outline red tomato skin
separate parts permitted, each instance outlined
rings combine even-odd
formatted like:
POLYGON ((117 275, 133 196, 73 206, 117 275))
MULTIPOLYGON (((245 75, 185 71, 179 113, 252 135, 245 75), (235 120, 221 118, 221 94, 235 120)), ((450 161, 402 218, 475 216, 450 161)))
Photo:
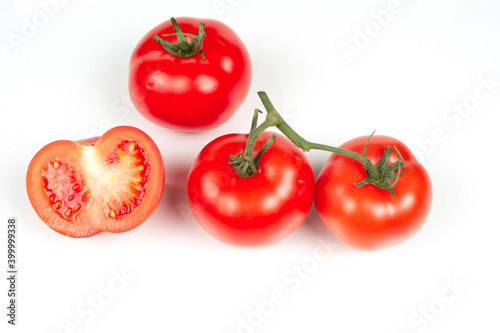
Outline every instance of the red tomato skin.
MULTIPOLYGON (((182 17, 176 19, 183 32, 197 34, 200 22, 205 22, 205 38, 203 44, 203 51, 207 60, 203 60, 199 53, 194 56, 181 58, 166 52, 160 43, 153 39, 154 33, 170 42, 177 42, 177 36, 161 36, 175 32, 169 20, 155 27, 140 40, 131 57, 129 79, 129 91, 133 104, 144 117, 161 126, 182 131, 202 131, 215 128, 226 122, 242 104, 249 91, 252 71, 249 53, 241 40, 231 28, 216 20, 182 17)), ((186 36, 189 43, 193 37, 186 36)))
MULTIPOLYGON (((305 155, 286 138, 279 134, 273 144, 263 155, 259 163, 261 172, 250 177, 243 178, 237 175, 229 160, 231 154, 237 155, 245 146, 248 136, 244 134, 229 134, 220 137, 211 142, 200 152, 189 173, 187 187, 188 202, 196 220, 213 237, 227 244, 245 247, 262 247, 271 245, 285 238, 298 228, 305 219, 312 205, 314 194, 314 175, 310 164, 305 155)), ((254 151, 255 156, 260 148, 274 133, 264 132, 257 140, 254 151)))
MULTIPOLYGON (((406 145, 392 137, 376 135, 370 139, 366 155, 374 164, 379 161, 384 151, 387 146, 396 146, 401 153, 406 163, 406 170, 401 174, 395 189, 395 197, 387 191, 370 184, 362 187, 356 187, 354 183, 365 179, 366 173, 361 163, 354 159, 337 154, 332 154, 320 173, 316 183, 315 198, 315 206, 323 223, 333 236, 343 243, 351 247, 362 250, 378 250, 398 244, 410 238, 421 229, 430 211, 432 199, 432 187, 430 178, 426 170, 417 160, 406 145)), ((341 145, 341 148, 361 153, 368 137, 364 136, 353 139, 341 145)), ((394 163, 398 159, 394 150, 389 163, 394 163)))

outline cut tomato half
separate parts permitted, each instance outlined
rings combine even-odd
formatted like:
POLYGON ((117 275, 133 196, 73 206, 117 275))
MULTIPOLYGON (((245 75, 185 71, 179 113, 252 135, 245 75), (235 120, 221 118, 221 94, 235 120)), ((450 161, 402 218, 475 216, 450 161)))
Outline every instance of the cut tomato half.
POLYGON ((72 237, 87 237, 102 232, 122 232, 130 230, 140 225, 154 212, 161 199, 164 186, 164 169, 161 154, 153 140, 144 132, 134 127, 122 126, 111 129, 99 138, 88 139, 77 142, 64 140, 52 142, 41 149, 33 158, 28 168, 26 183, 29 200, 37 214, 49 227, 62 234, 72 237))

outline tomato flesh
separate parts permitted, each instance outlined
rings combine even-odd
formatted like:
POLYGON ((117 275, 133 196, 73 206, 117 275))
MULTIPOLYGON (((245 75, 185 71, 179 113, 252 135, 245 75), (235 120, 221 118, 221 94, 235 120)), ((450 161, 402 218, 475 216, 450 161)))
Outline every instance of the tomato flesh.
POLYGON ((103 137, 84 141, 83 144, 69 141, 57 141, 46 146, 39 151, 32 160, 28 169, 27 182, 28 195, 35 210, 42 220, 57 232, 73 237, 87 237, 103 231, 120 232, 135 228, 152 214, 159 202, 163 192, 164 174, 163 163, 160 152, 152 140, 143 132, 133 127, 121 126, 108 131, 103 137))
POLYGON ((42 180, 44 187, 45 193, 49 199, 53 209, 63 218, 74 220, 76 215, 83 209, 88 208, 90 202, 91 194, 85 183, 82 173, 76 168, 56 160, 51 160, 42 170, 42 180))
POLYGON ((106 158, 104 168, 95 170, 90 169, 89 173, 98 179, 98 183, 103 184, 106 188, 103 198, 103 207, 106 217, 114 219, 120 219, 123 215, 131 213, 141 202, 148 184, 149 164, 147 156, 141 146, 133 141, 125 140, 116 147, 106 158))

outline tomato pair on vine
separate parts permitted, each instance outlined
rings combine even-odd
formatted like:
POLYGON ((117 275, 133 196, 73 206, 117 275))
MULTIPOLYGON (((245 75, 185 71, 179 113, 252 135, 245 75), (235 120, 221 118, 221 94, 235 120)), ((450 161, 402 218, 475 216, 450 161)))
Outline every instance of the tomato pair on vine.
POLYGON ((243 246, 267 246, 283 239, 299 227, 305 219, 314 200, 319 216, 329 231, 341 242, 358 249, 371 250, 383 248, 397 244, 413 236, 422 226, 430 210, 432 191, 430 179, 424 168, 416 159, 406 145, 394 138, 383 136, 360 137, 347 142, 338 148, 306 141, 291 129, 274 107, 265 92, 258 92, 267 112, 265 121, 256 127, 258 114, 256 110, 249 135, 237 134, 226 135, 211 142, 203 149, 193 164, 188 177, 187 191, 189 204, 197 221, 212 236, 226 243, 243 246), (318 149, 333 152, 315 184, 311 166, 303 152, 318 149), (277 127, 285 136, 264 131, 273 126, 277 127))

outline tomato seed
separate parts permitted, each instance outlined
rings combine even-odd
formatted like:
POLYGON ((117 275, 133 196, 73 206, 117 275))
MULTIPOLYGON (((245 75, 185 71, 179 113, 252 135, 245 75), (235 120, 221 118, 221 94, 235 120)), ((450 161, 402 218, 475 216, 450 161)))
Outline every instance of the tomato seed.
POLYGON ((69 208, 65 211, 64 215, 68 218, 70 218, 72 216, 73 212, 71 208, 69 208))
POLYGON ((89 201, 91 197, 91 193, 88 191, 87 191, 83 193, 82 198, 81 198, 84 203, 85 201, 85 203, 89 201))
POLYGON ((140 196, 141 193, 140 190, 139 190, 132 186, 131 185, 128 189, 128 192, 132 194, 135 198, 136 197, 140 196))

